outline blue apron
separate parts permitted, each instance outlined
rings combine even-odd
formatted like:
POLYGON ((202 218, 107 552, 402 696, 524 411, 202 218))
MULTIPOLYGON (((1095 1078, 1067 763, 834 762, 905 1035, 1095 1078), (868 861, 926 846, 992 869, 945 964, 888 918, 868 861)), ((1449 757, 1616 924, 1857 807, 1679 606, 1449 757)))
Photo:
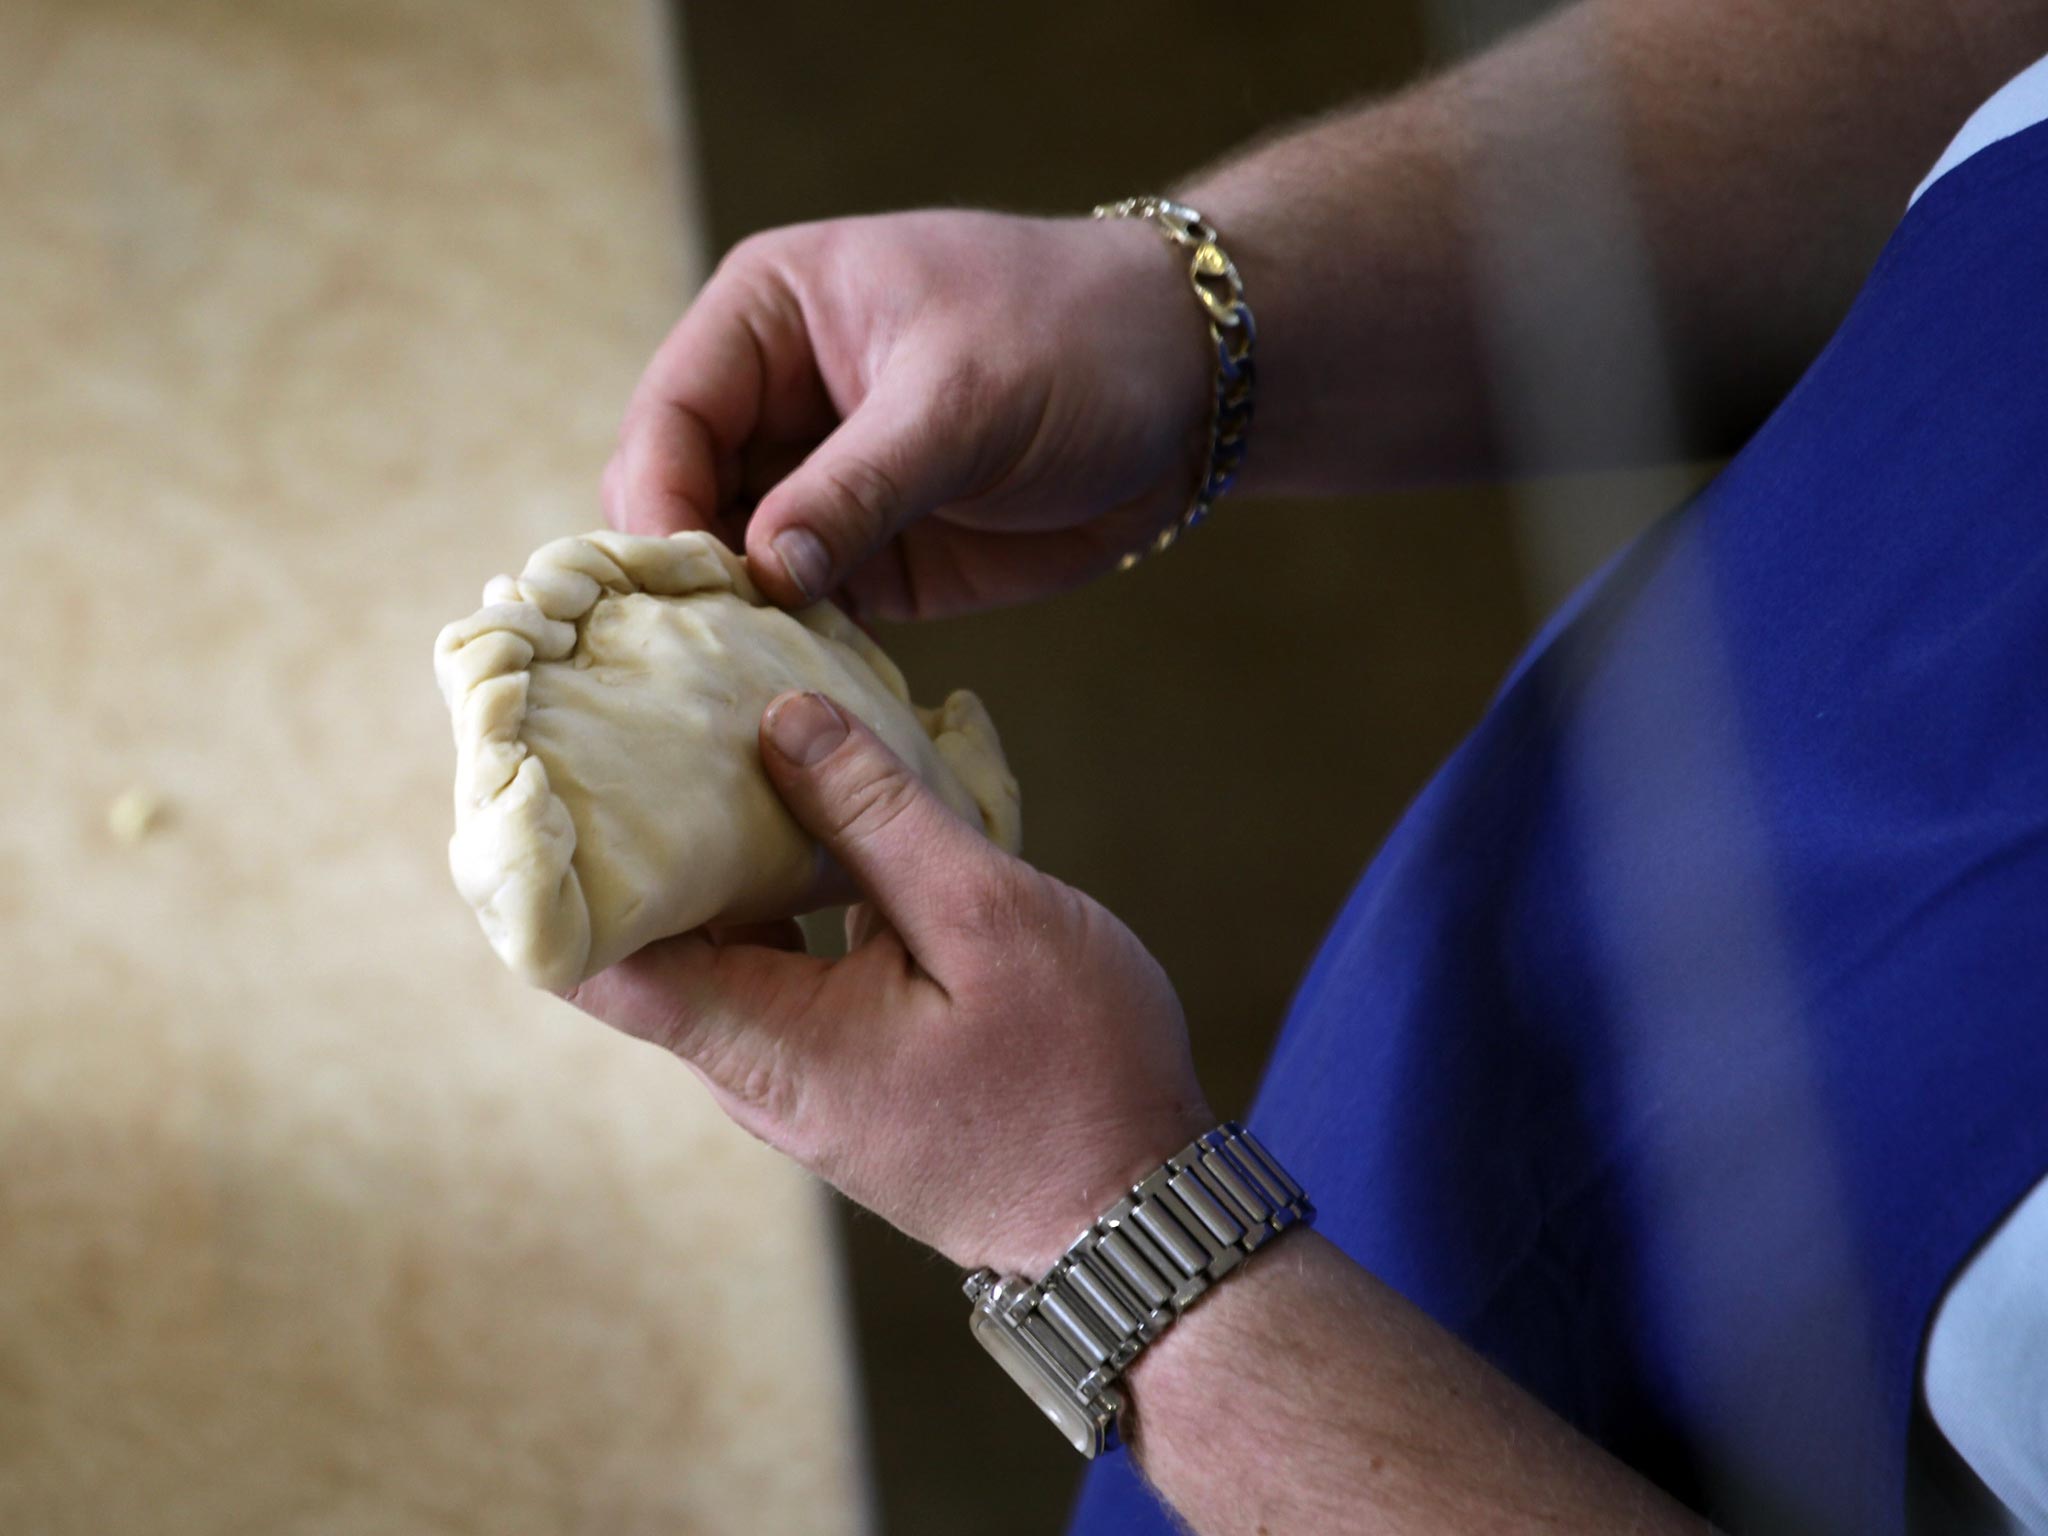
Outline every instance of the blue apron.
MULTIPOLYGON (((1934 185, 1898 229, 1839 333, 1769 422, 1706 491, 1630 548, 1552 620, 1476 730, 1410 810, 1349 900, 1294 1002, 1250 1122, 1316 1198, 1323 1232, 1592 1438, 1731 1530, 1881 1536, 1902 1531, 1907 1442, 1924 1330, 1949 1277, 2048 1163, 2048 127, 1988 148, 1934 185)), ((1173 1527, 1119 1454, 1092 1469, 1075 1520, 1081 1536, 1167 1536, 1173 1527)))

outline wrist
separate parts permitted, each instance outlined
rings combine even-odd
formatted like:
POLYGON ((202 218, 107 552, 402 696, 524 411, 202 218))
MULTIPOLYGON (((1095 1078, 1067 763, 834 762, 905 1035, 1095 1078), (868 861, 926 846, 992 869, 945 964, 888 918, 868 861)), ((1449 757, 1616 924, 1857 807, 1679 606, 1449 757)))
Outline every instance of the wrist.
POLYGON ((1136 365, 1129 387, 1157 413, 1156 439, 1171 444, 1176 486, 1183 503, 1199 489, 1206 471, 1216 360, 1204 314, 1189 293, 1186 258, 1145 219, 1076 220, 1084 237, 1099 251, 1112 253, 1110 304, 1117 319, 1104 333, 1117 339, 1117 350, 1136 365))
POLYGON ((1083 1131, 1075 1144, 1044 1142, 1021 1150, 1018 1158, 1043 1166, 1046 1175, 1025 1191, 1004 1196, 999 1203, 1003 1224, 964 1243, 950 1257, 967 1269, 986 1268, 1035 1280, 1043 1276, 1081 1233, 1175 1151, 1218 1123, 1206 1103, 1171 1108, 1127 1122, 1112 1136, 1102 1136, 1096 1126, 1083 1131))
POLYGON ((1231 1281, 1249 1257, 1315 1216, 1307 1195, 1244 1127, 1227 1123, 1196 1135, 1158 1163, 1068 1243, 1038 1279, 980 1269, 965 1279, 973 1334, 1082 1454, 1092 1458, 1116 1443, 1130 1399, 1118 1386, 1127 1370, 1220 1282, 1231 1281))
POLYGON ((1138 195, 1099 205, 1092 212, 1096 221, 1139 221, 1155 230, 1178 259, 1185 262, 1185 282, 1205 338, 1203 371, 1209 380, 1206 401, 1198 416, 1181 416, 1184 427, 1200 420, 1200 429, 1183 435, 1180 458, 1192 460, 1195 474, 1147 545, 1123 553, 1116 568, 1125 571, 1149 554, 1161 553, 1209 517, 1216 502, 1236 484, 1245 459, 1254 410, 1257 328, 1240 272, 1223 245, 1220 231, 1196 208, 1156 195, 1138 195))
MULTIPOLYGON (((1254 443, 1234 474, 1234 490, 1256 496, 1289 479, 1279 459, 1287 449, 1298 407, 1283 396, 1277 409, 1274 403, 1272 360, 1290 346, 1286 284, 1290 276, 1276 237, 1285 224, 1258 187, 1226 172, 1169 195, 1197 210, 1214 230, 1240 275, 1245 293, 1257 313, 1258 411, 1254 443)), ((1213 345, 1206 356, 1213 375, 1215 357, 1213 345)))

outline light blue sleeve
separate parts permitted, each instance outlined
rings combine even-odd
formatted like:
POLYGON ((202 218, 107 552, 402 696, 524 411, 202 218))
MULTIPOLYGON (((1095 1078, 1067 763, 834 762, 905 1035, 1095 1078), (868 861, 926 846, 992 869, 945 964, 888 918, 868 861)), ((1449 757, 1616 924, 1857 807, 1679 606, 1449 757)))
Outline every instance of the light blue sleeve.
POLYGON ((2048 1180, 2042 1181, 2006 1219, 1953 1283, 1939 1308, 1929 1336, 1923 1384, 1930 1417, 1961 1458, 2012 1512, 2020 1531, 2048 1536, 2048 1180))

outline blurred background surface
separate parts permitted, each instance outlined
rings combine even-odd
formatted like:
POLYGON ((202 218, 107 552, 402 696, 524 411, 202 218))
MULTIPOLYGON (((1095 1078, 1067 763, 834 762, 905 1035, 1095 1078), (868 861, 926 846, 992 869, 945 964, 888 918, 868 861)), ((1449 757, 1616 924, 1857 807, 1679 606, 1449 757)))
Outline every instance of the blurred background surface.
MULTIPOLYGON (((433 631, 541 540, 597 522, 596 481, 632 378, 719 250, 776 223, 939 202, 1059 213, 1168 183, 1262 130, 1401 83, 1544 6, 1120 4, 1009 8, 466 0, 16 0, 0 12, 0 463, 0 597, 20 638, 0 861, 7 999, 0 1027, 0 1517, 9 1528, 134 1532, 203 1486, 216 1530, 856 1531, 867 1519, 835 1248, 850 1254, 855 1347, 885 1529, 903 1536, 1056 1530, 1079 1466, 968 1337, 954 1271, 843 1207, 835 1235, 809 1186, 724 1126, 684 1071, 520 990, 496 967, 442 868, 449 748, 427 661, 433 631), (310 1472, 268 1425, 338 1447, 310 1472), (147 1444, 115 1500, 103 1468, 147 1444), (324 1524, 306 1489, 328 1487, 345 1512, 324 1524), (179 1450, 151 1438, 169 1422, 198 1426, 179 1450), (106 1393, 134 1406, 110 1430, 106 1393)), ((884 636, 923 696, 968 684, 988 700, 1026 794, 1028 855, 1123 915, 1177 979, 1216 1107, 1241 1112, 1296 978, 1350 884, 1562 590, 1697 478, 1686 470, 1309 505, 1234 503, 1167 558, 1051 605, 884 636)))
POLYGON ((451 739, 429 665, 435 632, 540 541, 596 522, 595 486, 625 391, 701 268, 662 15, 631 0, 15 0, 0 9, 0 604, 10 642, 0 836, 0 1530, 50 1536, 782 1533, 846 1536, 870 1528, 835 1241, 816 1187, 725 1122, 683 1066, 519 985, 497 964, 447 875, 451 739))

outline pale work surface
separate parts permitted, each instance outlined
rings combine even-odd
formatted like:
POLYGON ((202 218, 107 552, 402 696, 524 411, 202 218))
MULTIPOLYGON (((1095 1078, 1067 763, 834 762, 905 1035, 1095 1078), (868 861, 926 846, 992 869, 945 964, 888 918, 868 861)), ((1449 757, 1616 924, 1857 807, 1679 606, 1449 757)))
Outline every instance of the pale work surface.
POLYGON ((8 632, 0 851, 0 1529, 43 1536, 187 1533, 844 1533, 867 1525, 835 1261, 816 1190, 723 1123, 685 1069, 517 985, 496 962, 445 870, 452 746, 429 666, 435 628, 535 545, 595 520, 595 481, 631 377, 689 285, 661 38, 630 0, 442 0, 152 5, 15 0, 0 10, 0 464, 0 605, 8 632))

